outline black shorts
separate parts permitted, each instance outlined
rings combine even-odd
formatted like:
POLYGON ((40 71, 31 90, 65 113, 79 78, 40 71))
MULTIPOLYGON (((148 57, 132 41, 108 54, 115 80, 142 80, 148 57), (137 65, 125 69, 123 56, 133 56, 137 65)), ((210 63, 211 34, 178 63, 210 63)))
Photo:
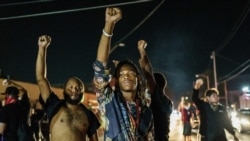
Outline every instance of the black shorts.
POLYGON ((192 128, 190 123, 184 123, 183 131, 183 135, 191 135, 191 132, 192 128))

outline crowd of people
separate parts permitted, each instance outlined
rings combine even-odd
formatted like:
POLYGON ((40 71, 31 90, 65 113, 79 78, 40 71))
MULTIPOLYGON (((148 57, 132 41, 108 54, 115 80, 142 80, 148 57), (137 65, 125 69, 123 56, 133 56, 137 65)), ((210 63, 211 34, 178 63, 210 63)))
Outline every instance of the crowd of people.
MULTIPOLYGON (((101 128, 104 132, 103 136, 103 140, 108 141, 169 141, 169 136, 170 114, 172 113, 173 103, 166 93, 166 88, 167 82, 165 76, 160 72, 154 72, 149 58, 146 51, 147 43, 145 40, 138 40, 137 45, 137 49, 140 55, 138 59, 139 66, 130 60, 117 60, 113 68, 109 60, 111 40, 115 26, 122 18, 122 10, 117 7, 112 7, 105 10, 105 21, 97 51, 96 59, 93 63, 93 85, 99 106, 97 114, 83 104, 84 93, 86 89, 84 83, 79 77, 75 76, 69 77, 65 82, 63 86, 63 99, 61 99, 52 91, 47 74, 47 51, 53 39, 48 35, 42 35, 38 37, 38 51, 36 61, 36 78, 40 93, 39 102, 42 106, 42 109, 36 111, 30 104, 28 91, 21 86, 10 80, 6 80, 4 85, 6 86, 4 103, 0 110, 0 141, 88 141, 98 141, 97 130, 101 128), (43 122, 46 127, 41 129, 43 122)), ((202 141, 226 141, 224 130, 225 128, 233 135, 235 140, 238 141, 231 125, 226 116, 226 112, 223 106, 219 105, 218 94, 215 90, 207 90, 206 95, 207 101, 200 100, 198 96, 198 90, 202 84, 199 80, 195 82, 192 100, 199 110, 199 116, 201 121, 200 132, 202 141), (217 124, 216 128, 214 123, 217 124)), ((192 116, 197 116, 192 107, 193 104, 184 101, 179 110, 182 112, 184 141, 191 141, 191 120, 192 116)))

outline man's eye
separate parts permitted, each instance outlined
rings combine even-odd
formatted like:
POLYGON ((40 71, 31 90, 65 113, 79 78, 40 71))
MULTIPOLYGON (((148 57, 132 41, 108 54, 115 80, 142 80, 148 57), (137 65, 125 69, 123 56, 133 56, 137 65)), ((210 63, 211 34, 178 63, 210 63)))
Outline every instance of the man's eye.
POLYGON ((123 77, 125 74, 121 72, 119 75, 121 77, 123 77))
POLYGON ((136 75, 136 73, 131 71, 132 72, 125 72, 127 73, 121 72, 120 72, 119 76, 122 77, 127 76, 131 77, 135 77, 136 75))
POLYGON ((133 72, 131 72, 130 71, 129 76, 135 76, 137 75, 133 72))

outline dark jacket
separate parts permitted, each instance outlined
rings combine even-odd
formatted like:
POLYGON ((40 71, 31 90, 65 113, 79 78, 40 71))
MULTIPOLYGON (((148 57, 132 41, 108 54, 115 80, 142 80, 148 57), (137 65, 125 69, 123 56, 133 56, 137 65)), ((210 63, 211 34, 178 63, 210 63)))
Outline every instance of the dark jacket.
POLYGON ((170 123, 170 116, 172 112, 173 104, 171 100, 166 96, 164 94, 163 90, 157 86, 156 87, 155 91, 152 95, 151 93, 151 101, 152 99, 151 106, 150 106, 152 110, 154 118, 154 126, 155 140, 158 141, 168 141, 169 137, 169 131, 170 131, 169 127, 170 123))
POLYGON ((194 88, 192 98, 193 101, 196 105, 200 113, 200 128, 199 133, 206 138, 206 141, 226 141, 226 137, 224 129, 225 129, 230 133, 233 135, 235 134, 229 118, 227 112, 226 108, 222 105, 219 105, 217 110, 215 111, 212 109, 209 103, 204 101, 199 98, 199 90, 195 90, 194 88))
MULTIPOLYGON (((4 133, 3 138, 7 141, 22 141, 22 140, 17 131, 20 131, 18 130, 20 127, 21 119, 23 119, 24 124, 27 124, 27 119, 29 112, 30 107, 29 100, 26 93, 25 92, 24 97, 22 100, 19 100, 15 103, 8 104, 1 108, 0 113, 0 122, 4 123, 7 125, 5 130, 4 133)), ((34 139, 30 139, 28 140, 24 140, 27 141, 31 141, 34 139)))

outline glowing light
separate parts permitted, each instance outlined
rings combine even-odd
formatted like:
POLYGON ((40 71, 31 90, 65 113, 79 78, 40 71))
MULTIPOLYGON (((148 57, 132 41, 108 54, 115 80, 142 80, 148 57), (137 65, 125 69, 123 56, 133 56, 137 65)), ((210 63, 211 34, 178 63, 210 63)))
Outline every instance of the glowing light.
POLYGON ((246 86, 242 88, 242 91, 245 92, 250 92, 249 87, 246 86))

